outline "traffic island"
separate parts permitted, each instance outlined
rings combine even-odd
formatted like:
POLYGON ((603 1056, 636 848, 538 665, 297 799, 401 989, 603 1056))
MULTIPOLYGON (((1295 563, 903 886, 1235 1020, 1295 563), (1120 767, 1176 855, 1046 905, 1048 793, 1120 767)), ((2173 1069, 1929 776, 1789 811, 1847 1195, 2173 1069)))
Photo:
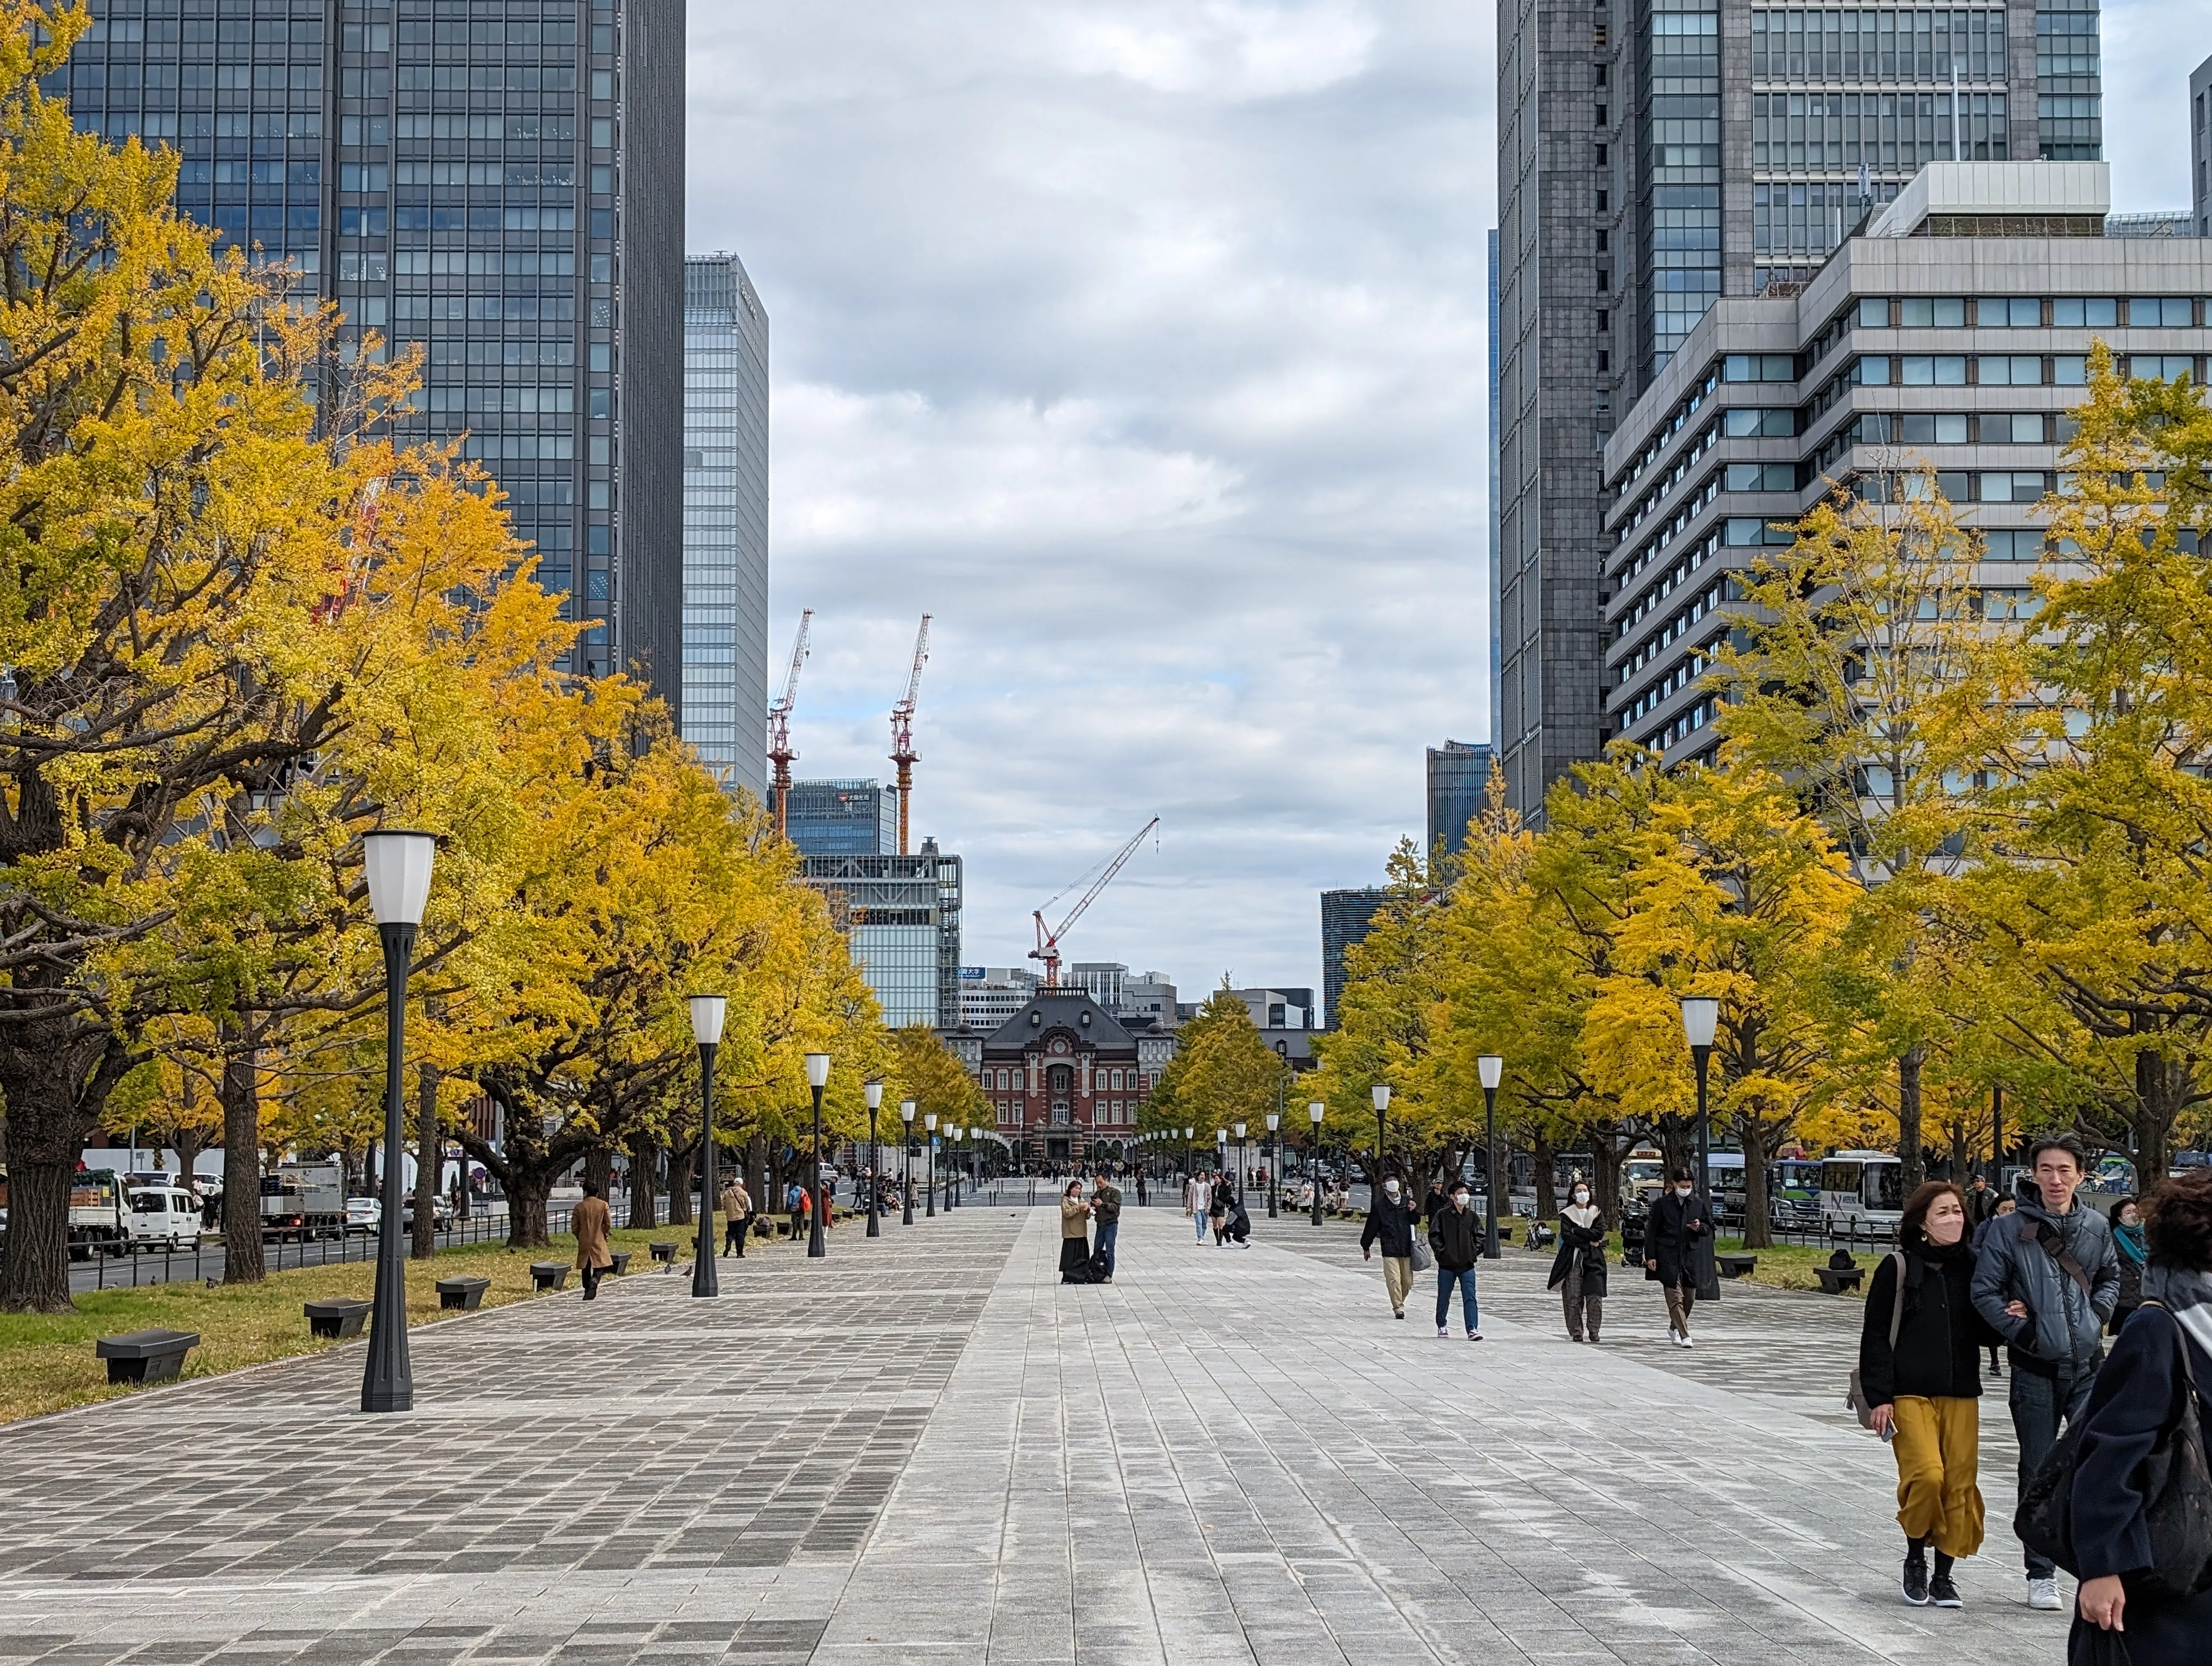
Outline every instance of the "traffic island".
POLYGON ((186 1354, 201 1341, 198 1333, 161 1329, 147 1329, 97 1339, 94 1356, 106 1363, 107 1381, 112 1384, 160 1383, 179 1377, 186 1354))

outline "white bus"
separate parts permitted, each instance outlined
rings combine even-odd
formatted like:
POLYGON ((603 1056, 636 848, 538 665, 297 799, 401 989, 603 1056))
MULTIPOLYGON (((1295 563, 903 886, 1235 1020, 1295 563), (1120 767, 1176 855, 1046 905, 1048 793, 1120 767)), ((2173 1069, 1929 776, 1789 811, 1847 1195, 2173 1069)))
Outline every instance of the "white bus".
POLYGON ((1856 1239, 1895 1238, 1904 1207, 1901 1160, 1893 1155, 1872 1151, 1856 1150, 1837 1152, 1822 1162, 1820 1180, 1820 1206, 1822 1231, 1829 1236, 1856 1239))

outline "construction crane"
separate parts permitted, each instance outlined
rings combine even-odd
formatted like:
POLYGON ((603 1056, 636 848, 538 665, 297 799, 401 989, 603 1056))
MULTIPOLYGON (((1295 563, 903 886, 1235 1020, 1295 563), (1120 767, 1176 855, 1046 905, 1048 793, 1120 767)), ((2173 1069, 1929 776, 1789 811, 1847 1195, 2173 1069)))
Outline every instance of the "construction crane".
POLYGON ((1103 890, 1112 880, 1146 837, 1153 833, 1160 822, 1156 815, 1115 854, 1055 928, 1048 929, 1042 909, 1033 912, 1037 945, 1027 956, 1044 962, 1044 988, 1058 988, 1060 961, 1060 940, 1103 890))
POLYGON ((927 659, 931 614, 921 615, 908 682, 904 696, 890 711, 892 748, 890 756, 896 769, 897 813, 897 853, 902 856, 909 853, 909 805, 912 780, 912 766, 918 758, 913 749, 911 722, 917 707, 919 686, 927 659))
POLYGON ((792 783, 790 765, 797 756, 790 745, 788 721, 794 702, 802 666, 809 649, 811 609, 802 611, 786 683, 780 696, 771 702, 768 714, 768 756, 774 767, 775 825, 778 836, 786 836, 788 794, 792 783))

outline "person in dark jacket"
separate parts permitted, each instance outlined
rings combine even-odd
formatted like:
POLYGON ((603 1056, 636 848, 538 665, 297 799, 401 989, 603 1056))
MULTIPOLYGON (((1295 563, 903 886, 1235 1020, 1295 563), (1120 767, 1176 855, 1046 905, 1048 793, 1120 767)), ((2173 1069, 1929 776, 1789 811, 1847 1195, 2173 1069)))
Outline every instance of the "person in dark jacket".
POLYGON ((1693 1177, 1686 1168, 1677 1168, 1670 1177, 1670 1189, 1652 1204, 1645 1229, 1644 1249, 1647 1279, 1661 1283, 1668 1310, 1669 1340, 1680 1347, 1692 1347, 1688 1322, 1695 1298, 1697 1256, 1700 1241, 1711 1237, 1710 1213, 1705 1201, 1695 1195, 1693 1177))
POLYGON ((1607 1274, 1606 1262, 1607 1235, 1603 1218, 1594 1204, 1589 1185, 1578 1179, 1572 1187, 1570 1202, 1560 1214, 1559 1246, 1547 1286, 1561 1292, 1567 1331, 1572 1341, 1598 1343, 1607 1274))
POLYGON ((1226 1242, 1227 1224, 1236 1205, 1235 1186, 1224 1171, 1217 1170, 1208 1209, 1208 1218, 1212 1224, 1217 1248, 1226 1242))
POLYGON ((1891 1441, 1899 1476, 1897 1517, 1908 1542, 1899 1580, 1905 1600, 1917 1606, 1962 1607, 1952 1574, 1954 1559, 1976 1554, 1983 1541, 1984 1510, 1978 1483, 1979 1352, 1989 1333, 1972 1303, 1973 1256, 1966 1234, 1966 1204, 1957 1187, 1933 1181, 1917 1189, 1901 1213, 1898 1251, 1884 1257, 1874 1271, 1863 1317, 1859 1357, 1860 1383, 1877 1432, 1891 1441), (1931 1544, 1936 1554, 1932 1578, 1925 1555, 1931 1544))
POLYGON ((2120 1276, 2118 1299, 2107 1327, 2107 1334, 2117 1337, 2127 1319, 2142 1302, 2143 1279, 2148 1262, 2148 1248, 2138 1199, 2131 1196, 2120 1200, 2108 1213, 2120 1276))
POLYGON ((1123 1202, 1121 1192, 1102 1173, 1095 1177, 1091 1213, 1096 1225, 1092 1251, 1094 1258, 1103 1258, 1103 1273, 1099 1282, 1112 1284, 1119 1219, 1123 1202))
POLYGON ((1455 1287, 1460 1294, 1466 1337, 1470 1341, 1480 1341, 1475 1265, 1486 1247, 1487 1233, 1483 1217, 1470 1208, 1470 1192, 1465 1179, 1455 1177, 1447 1204, 1432 1218, 1430 1237, 1436 1258, 1437 1279, 1437 1336, 1448 1337, 1450 1300, 1455 1287))
POLYGON ((2178 1598, 2148 1589, 2142 1578, 2153 1565, 2141 1480, 2144 1460, 2181 1416, 2189 1371, 2196 1378, 2199 1424, 2212 1428, 2212 1172, 2198 1170, 2161 1184, 2147 1198, 2143 1212, 2148 1257, 2143 1281, 2144 1304, 2127 1324, 2096 1380, 2082 1416, 2070 1498, 2072 1534, 2081 1579, 2068 1656, 2069 1666, 2104 1666, 2104 1663, 2130 1659, 2138 1666, 2212 1666, 2212 1591, 2178 1598))
MULTIPOLYGON (((1972 1244, 1978 1263, 1980 1252, 1988 1237, 1994 1228, 1993 1223, 2003 1220, 2016 1211, 2016 1201, 2012 1195, 1998 1198, 1990 1215, 1974 1226, 1972 1237, 1972 1244)), ((1988 1376, 1994 1380, 2002 1376, 1999 1354, 2002 1345, 2002 1339, 1991 1331, 1988 1351, 1989 1356, 1988 1376)))
POLYGON ((2000 1197, 1996 1189, 1990 1186, 1986 1174, 1978 1172, 1973 1177, 1971 1186, 1966 1193, 1966 1214, 1970 1233, 1978 1233, 1980 1225, 1995 1213, 2000 1197))
MULTIPOLYGON (((2019 1481, 2023 1490, 2061 1437, 2062 1428, 2083 1414, 2102 1355, 2102 1331, 2119 1296, 2119 1272, 2108 1224, 2101 1214, 2080 1205, 2075 1197, 2087 1169, 2082 1146, 2073 1136, 2039 1138, 2030 1150, 2028 1170, 2019 1182, 2014 1214, 1993 1225, 1977 1256, 1972 1292, 1977 1311, 2005 1339, 2011 1371, 2009 1407, 2020 1453, 2019 1481)), ((2063 1611, 2052 1564, 2034 1549, 2023 1546, 2030 1608, 2063 1611)))
POLYGON ((1380 1195, 1373 1197, 1361 1237, 1363 1260, 1370 1259, 1375 1247, 1382 1249, 1387 1290, 1395 1318, 1403 1320, 1405 1303, 1410 1286, 1414 1211, 1402 1195, 1401 1183, 1395 1177, 1384 1179, 1380 1195))

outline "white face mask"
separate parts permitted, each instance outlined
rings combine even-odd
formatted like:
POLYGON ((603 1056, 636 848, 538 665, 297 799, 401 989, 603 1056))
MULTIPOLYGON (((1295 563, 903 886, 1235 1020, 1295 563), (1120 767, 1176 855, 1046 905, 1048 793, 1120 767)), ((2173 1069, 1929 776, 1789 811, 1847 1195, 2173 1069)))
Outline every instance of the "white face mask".
POLYGON ((1573 1194, 1573 1201, 1576 1205, 1580 1206, 1587 1205, 1589 1200, 1589 1194, 1586 1189, 1577 1189, 1573 1194))
POLYGON ((1468 1193, 1462 1190, 1453 1194, 1453 1201, 1457 1207, 1463 1211, 1468 1207, 1470 1200, 1468 1193))
POLYGON ((1689 1198, 1692 1194, 1692 1189, 1689 1184, 1676 1185, 1675 1191, 1678 1196, 1686 1199, 1689 1198))
POLYGON ((1387 1195, 1394 1200, 1398 1196, 1400 1189, 1398 1183, 1394 1180, 1385 1182, 1384 1189, 1387 1195))

